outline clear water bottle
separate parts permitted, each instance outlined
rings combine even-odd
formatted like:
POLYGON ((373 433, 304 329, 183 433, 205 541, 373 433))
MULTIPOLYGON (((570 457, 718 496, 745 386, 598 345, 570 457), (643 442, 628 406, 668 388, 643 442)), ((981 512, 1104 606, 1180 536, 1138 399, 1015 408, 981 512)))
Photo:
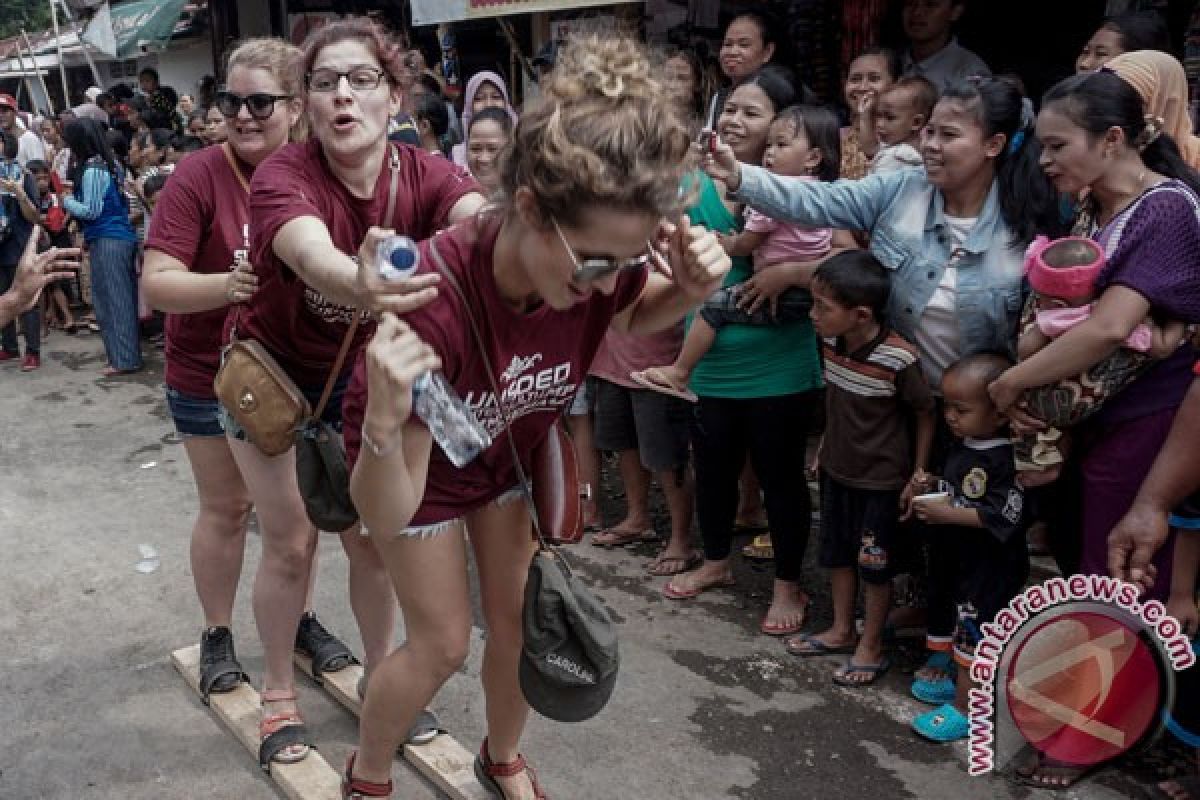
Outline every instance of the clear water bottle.
POLYGON ((394 235, 382 240, 377 247, 377 266, 380 277, 389 281, 396 281, 408 279, 415 274, 419 266, 420 260, 419 251, 417 245, 411 238, 401 235, 394 235))
MULTIPOLYGON (((440 372, 428 372, 418 378, 413 387, 413 410, 429 429, 434 440, 454 466, 460 468, 469 463, 492 443, 492 438, 472 410, 458 395, 440 372)), ((377 260, 379 273, 385 280, 403 280, 413 276, 419 265, 419 253, 416 243, 407 236, 395 235, 384 240, 378 245, 377 260)))

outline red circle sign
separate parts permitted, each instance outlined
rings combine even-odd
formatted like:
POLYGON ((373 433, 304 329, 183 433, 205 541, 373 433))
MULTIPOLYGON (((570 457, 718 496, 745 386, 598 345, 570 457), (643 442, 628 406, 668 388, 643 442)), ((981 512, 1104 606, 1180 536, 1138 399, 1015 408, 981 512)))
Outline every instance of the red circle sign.
POLYGON ((1107 761, 1130 750, 1142 739, 1162 709, 1163 693, 1159 663, 1150 646, 1130 626, 1113 617, 1096 612, 1070 611, 1039 623, 1017 649, 1011 661, 1005 683, 1010 713, 1021 735, 1042 754, 1058 762, 1084 767, 1107 761))

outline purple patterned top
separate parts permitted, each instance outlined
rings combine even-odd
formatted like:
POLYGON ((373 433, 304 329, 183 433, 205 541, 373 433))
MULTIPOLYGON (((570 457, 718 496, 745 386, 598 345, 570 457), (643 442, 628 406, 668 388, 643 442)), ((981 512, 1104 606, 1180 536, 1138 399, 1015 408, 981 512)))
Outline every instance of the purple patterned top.
MULTIPOLYGON (((1186 185, 1176 180, 1169 180, 1149 189, 1136 201, 1092 236, 1106 251, 1107 263, 1097 280, 1097 293, 1113 285, 1122 285, 1137 292, 1147 299, 1156 318, 1179 320, 1189 323, 1200 323, 1200 201, 1186 185)), ((1154 366, 1109 401, 1097 416, 1097 421, 1107 425, 1133 419, 1179 406, 1191 382, 1191 367, 1197 356, 1190 343, 1154 366)))

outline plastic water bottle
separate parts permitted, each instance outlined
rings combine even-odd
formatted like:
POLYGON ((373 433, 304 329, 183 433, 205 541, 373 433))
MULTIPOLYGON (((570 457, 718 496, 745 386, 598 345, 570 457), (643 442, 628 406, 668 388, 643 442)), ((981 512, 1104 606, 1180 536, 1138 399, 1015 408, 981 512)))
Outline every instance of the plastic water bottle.
MULTIPOLYGON (((472 410, 458 395, 440 372, 427 372, 418 378, 413 387, 413 410, 429 429, 432 437, 455 467, 462 468, 492 444, 492 438, 472 410)), ((413 276, 419 265, 419 253, 416 243, 407 236, 395 235, 380 242, 377 251, 378 272, 385 280, 403 280, 413 276)))
POLYGON ((384 280, 397 281, 409 278, 416 273, 420 262, 419 250, 415 242, 411 238, 401 235, 394 235, 381 241, 377 248, 377 261, 379 274, 384 280))

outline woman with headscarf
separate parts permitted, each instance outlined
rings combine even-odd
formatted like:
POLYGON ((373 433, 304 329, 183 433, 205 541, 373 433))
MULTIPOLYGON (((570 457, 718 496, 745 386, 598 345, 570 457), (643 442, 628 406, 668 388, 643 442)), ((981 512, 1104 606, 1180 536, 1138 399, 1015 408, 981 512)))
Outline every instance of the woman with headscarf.
MULTIPOLYGON (((507 110, 515 128, 517 114, 512 106, 505 81, 499 74, 489 71, 482 71, 474 75, 468 82, 464 97, 462 117, 462 128, 465 133, 470 131, 472 118, 486 108, 501 108, 507 110)), ((456 145, 452 151, 452 161, 460 166, 467 166, 467 148, 465 143, 456 145)))
POLYGON ((1189 88, 1186 73, 1180 61, 1168 53, 1156 50, 1140 50, 1119 55, 1105 65, 1134 88, 1142 98, 1146 114, 1161 120, 1161 128, 1177 145, 1185 161, 1194 168, 1200 168, 1200 138, 1194 135, 1192 121, 1189 115, 1189 88))

